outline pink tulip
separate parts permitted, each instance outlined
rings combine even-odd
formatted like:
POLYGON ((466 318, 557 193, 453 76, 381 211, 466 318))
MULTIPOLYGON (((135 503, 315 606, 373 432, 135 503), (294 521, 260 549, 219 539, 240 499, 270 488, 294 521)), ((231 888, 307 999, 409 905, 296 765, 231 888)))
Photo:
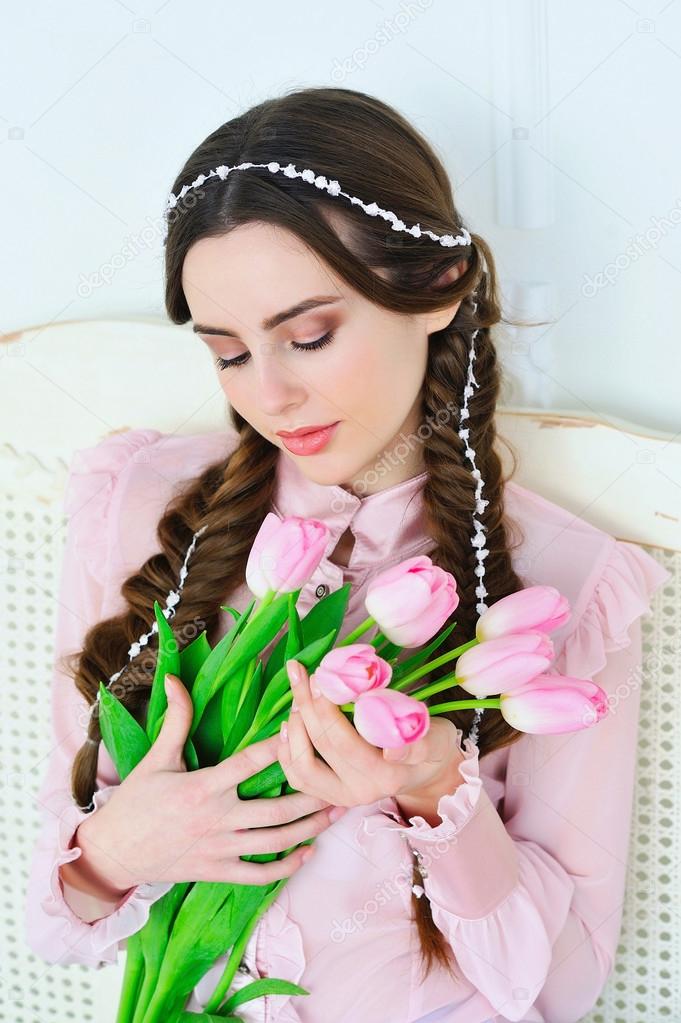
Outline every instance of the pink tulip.
POLYGON ((486 641, 469 649, 460 655, 456 663, 456 681, 467 692, 480 699, 513 690, 527 683, 549 667, 554 657, 553 643, 543 632, 524 632, 486 641))
POLYGON ((386 661, 377 655, 374 647, 366 643, 357 643, 335 648, 325 655, 314 674, 315 683, 326 698, 339 705, 355 701, 363 693, 388 686, 392 676, 392 666, 386 661))
POLYGON ((596 724, 608 712, 607 695, 604 690, 592 681, 560 675, 541 675, 528 684, 500 697, 500 711, 506 721, 520 731, 538 734, 557 734, 580 730, 596 724))
POLYGON ((458 605, 459 597, 456 591, 456 583, 452 575, 434 564, 428 556, 420 555, 408 559, 380 573, 369 583, 365 600, 366 609, 378 624, 381 631, 391 642, 403 647, 417 647, 429 641, 438 631, 458 605))
POLYGON ((271 589, 278 594, 288 593, 302 588, 318 566, 324 554, 330 531, 323 521, 292 516, 282 518, 269 511, 262 523, 249 554, 246 569, 246 583, 253 594, 261 600, 271 589))
POLYGON ((570 619, 571 615, 569 602, 555 587, 539 585, 522 589, 499 600, 479 617, 476 627, 476 638, 481 642, 497 638, 501 636, 534 630, 549 632, 558 628, 570 619))
POLYGON ((354 724, 357 732, 371 744, 384 748, 396 748, 408 743, 413 743, 425 735, 430 726, 430 717, 427 705, 399 691, 391 689, 377 689, 360 694, 354 706, 354 724))

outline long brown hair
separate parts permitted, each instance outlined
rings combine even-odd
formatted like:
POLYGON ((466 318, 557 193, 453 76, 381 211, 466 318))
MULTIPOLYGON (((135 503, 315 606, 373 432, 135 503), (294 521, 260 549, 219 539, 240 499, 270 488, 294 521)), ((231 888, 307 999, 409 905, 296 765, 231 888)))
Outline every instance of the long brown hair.
MULTIPOLYGON (((165 303, 170 320, 180 325, 191 319, 181 280, 184 260, 191 244, 250 222, 267 222, 293 231, 345 281, 365 297, 388 310, 409 314, 435 310, 462 300, 452 323, 430 336, 428 362, 422 390, 422 421, 437 424, 422 440, 427 479, 423 491, 425 530, 437 542, 431 560, 454 575, 460 596, 455 628, 443 649, 451 649, 475 636, 477 563, 472 543, 476 482, 467 463, 457 414, 466 383, 471 335, 477 328, 475 377, 479 387, 469 401, 469 437, 484 484, 483 496, 489 503, 479 517, 486 529, 485 581, 488 605, 524 586, 512 567, 511 551, 523 541, 521 532, 504 513, 504 484, 515 472, 518 457, 509 444, 514 469, 506 479, 496 447, 495 413, 502 380, 490 329, 500 322, 517 323, 502 316, 493 257, 483 238, 471 233, 471 244, 449 249, 429 239, 392 230, 380 216, 370 217, 341 197, 332 197, 302 181, 262 169, 233 173, 224 181, 212 178, 171 212, 165 255, 165 303), (468 269, 447 286, 435 285, 443 272, 467 259, 468 269), (345 245, 332 225, 340 217, 347 234, 345 245)), ((399 112, 369 94, 342 88, 304 88, 261 103, 217 128, 193 151, 172 185, 173 194, 205 172, 222 164, 288 162, 338 180, 344 191, 397 213, 407 225, 419 223, 438 234, 458 233, 462 225, 445 168, 429 144, 399 112)), ((220 606, 243 580, 247 556, 273 494, 278 450, 232 408, 229 415, 241 438, 235 451, 187 482, 168 504, 157 526, 160 549, 121 585, 127 611, 90 628, 72 668, 77 689, 92 704, 100 681, 128 662, 128 648, 153 620, 153 603, 175 588, 187 546, 198 527, 207 526, 192 556, 191 566, 172 625, 182 649, 205 627, 212 643, 219 620, 220 606)), ((113 691, 142 720, 155 665, 155 639, 125 668, 113 691)), ((418 929, 425 977, 435 962, 456 974, 452 950, 433 921, 428 899, 412 894, 413 917, 418 929)), ((91 805, 97 775, 97 745, 85 743, 74 760, 72 790, 78 805, 91 805)), ((480 757, 522 737, 496 710, 486 709, 478 729, 480 757)), ((447 715, 467 736, 475 712, 467 710, 447 715)), ((89 737, 101 740, 97 715, 90 717, 89 737)), ((458 688, 445 699, 464 699, 468 695, 458 688)), ((421 881, 415 864, 413 881, 421 881)))

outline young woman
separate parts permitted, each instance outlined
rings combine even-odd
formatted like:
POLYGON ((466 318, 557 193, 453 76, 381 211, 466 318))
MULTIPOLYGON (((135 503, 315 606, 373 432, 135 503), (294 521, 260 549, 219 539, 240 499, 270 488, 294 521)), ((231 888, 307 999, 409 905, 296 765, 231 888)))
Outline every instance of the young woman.
MULTIPOLYGON (((41 790, 42 829, 32 862, 26 910, 28 943, 48 963, 114 963, 126 938, 144 925, 152 903, 178 881, 288 882, 251 937, 237 981, 270 975, 301 983, 311 994, 260 998, 239 1010, 245 1019, 308 1023, 577 1021, 593 1007, 612 967, 621 923, 636 751, 642 616, 667 573, 638 546, 622 542, 503 476, 493 423, 501 381, 491 330, 502 319, 492 254, 482 238, 465 233, 443 165, 423 137, 392 108, 361 92, 313 87, 272 99, 220 127, 195 149, 174 183, 172 196, 194 183, 168 218, 166 304, 172 322, 192 321, 198 344, 213 356, 232 420, 223 433, 189 436, 135 428, 76 453, 64 503, 69 520, 62 576, 53 690, 54 746, 41 790), (233 621, 220 605, 246 607, 245 562, 266 511, 324 519, 331 538, 324 558, 297 603, 302 615, 327 592, 353 584, 344 636, 365 616, 363 597, 374 574, 412 555, 426 554, 455 576, 460 597, 451 647, 472 638, 480 609, 527 585, 553 584, 569 599, 573 617, 553 634, 556 673, 595 680, 618 705, 596 728, 548 737, 517 732, 494 710, 440 715, 403 764, 392 761, 339 721, 340 712, 300 678, 288 731, 214 766, 187 773, 181 753, 191 720, 190 697, 176 679, 160 739, 137 769, 120 784, 91 712, 99 682, 120 673, 114 691, 141 720, 154 670, 154 642, 137 644, 187 567, 171 626, 183 647, 204 629, 214 644, 233 621), (235 799, 237 782, 279 759, 296 794, 246 803, 235 799), (315 835, 314 851, 260 865, 239 856, 286 849, 315 835), (390 227, 372 201, 410 225, 430 228, 436 238, 390 227), (302 177, 271 170, 270 161, 315 171, 302 177), (484 533, 485 551, 472 541, 476 512, 484 533), (255 163, 223 177, 209 170, 255 163), (434 239, 450 234, 459 240, 449 247, 434 239)), ((205 1006, 222 971, 223 958, 194 989, 189 1009, 205 1006)), ((167 353, 168 395, 183 386, 167 353)))

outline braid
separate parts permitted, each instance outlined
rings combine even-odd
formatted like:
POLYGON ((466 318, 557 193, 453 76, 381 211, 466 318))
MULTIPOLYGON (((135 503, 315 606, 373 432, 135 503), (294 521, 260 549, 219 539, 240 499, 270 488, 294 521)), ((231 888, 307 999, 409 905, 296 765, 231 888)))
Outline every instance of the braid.
MULTIPOLYGON (((96 701, 100 679, 108 679, 117 666, 126 665, 110 689, 142 725, 158 656, 158 632, 136 657, 128 662, 129 648, 150 625, 150 612, 156 599, 162 606, 170 589, 175 588, 186 550, 200 523, 206 528, 195 550, 181 600, 172 619, 172 629, 181 650, 205 629, 209 643, 214 646, 220 605, 244 577, 248 555, 262 521, 263 511, 274 490, 277 449, 233 412, 234 419, 239 418, 240 444, 227 458, 206 468, 198 477, 186 483, 167 505, 156 529, 161 551, 150 556, 140 569, 124 581, 120 590, 129 607, 122 614, 93 625, 85 636, 82 651, 63 660, 78 689, 90 706, 96 701)), ((91 713, 88 722, 88 737, 74 759, 71 780, 73 798, 82 809, 91 809, 96 784, 98 747, 101 737, 98 713, 91 713)))
MULTIPOLYGON (((490 336, 490 325, 500 318, 481 284, 474 295, 467 295, 449 327, 430 337, 429 358, 423 389, 422 421, 438 423, 438 427, 428 432, 424 442, 424 460, 428 473, 423 491, 425 529, 438 545, 430 554, 432 561, 455 576, 460 602, 452 618, 458 623, 441 647, 442 654, 474 638, 477 618, 475 589, 478 581, 475 571, 478 562, 471 541, 471 523, 476 504, 476 484, 464 455, 465 442, 459 437, 459 414, 452 414, 452 394, 461 395, 466 378, 471 335, 477 328, 475 376, 480 387, 470 405, 469 442, 475 450, 477 465, 485 482, 484 497, 489 503, 478 516, 484 527, 489 554, 485 561, 485 583, 490 604, 524 586, 512 567, 507 527, 517 525, 505 519, 502 462, 493 447, 496 435, 494 418, 500 382, 496 351, 490 336)), ((453 954, 433 920, 429 900, 412 892, 412 907, 423 951, 422 964, 426 974, 435 961, 455 975, 453 954)), ((480 721, 478 742, 479 756, 519 740, 523 734, 505 722, 499 711, 487 708, 480 721)), ((443 713, 467 736, 475 719, 475 710, 469 709, 443 713)), ((431 705, 470 697, 459 686, 425 700, 431 705)), ((451 672, 451 663, 419 680, 419 688, 451 672)), ((422 882, 417 862, 413 865, 413 885, 422 882)))

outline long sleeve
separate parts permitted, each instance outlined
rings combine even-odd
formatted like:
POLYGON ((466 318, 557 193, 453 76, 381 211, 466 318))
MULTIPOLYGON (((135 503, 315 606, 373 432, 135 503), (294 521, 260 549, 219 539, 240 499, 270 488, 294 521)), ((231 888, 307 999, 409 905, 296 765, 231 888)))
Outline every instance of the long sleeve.
MULTIPOLYGON (((60 865, 78 859, 82 850, 74 841, 76 829, 87 814, 76 806, 71 795, 70 777, 73 760, 86 737, 89 707, 59 663, 64 655, 80 650, 88 628, 101 619, 102 599, 108 552, 108 508, 121 473, 136 453, 161 436, 155 430, 134 430, 105 439, 94 447, 76 452, 71 467, 63 503, 68 520, 59 587, 51 697, 51 744, 44 761, 38 766, 44 771, 36 799, 40 825, 31 860, 25 902, 25 937, 30 948, 46 962, 64 964, 79 963, 96 967, 117 961, 119 943, 145 925, 152 904, 173 886, 169 883, 141 884, 131 889, 117 904, 101 903, 101 919, 91 922, 82 919, 67 902, 58 870, 60 865)), ((101 744, 93 813, 110 797, 119 781, 101 744)), ((96 905, 98 901, 69 889, 72 903, 96 905)))
POLYGON ((582 615, 552 665, 552 673, 593 679, 607 692, 609 713, 593 727, 560 735, 525 735, 509 749, 502 815, 491 801, 480 778, 477 748, 466 738, 459 788, 439 800, 441 823, 433 828, 419 815, 405 822, 394 799, 383 800, 381 806, 421 860, 425 874, 423 884, 436 926, 448 940, 460 970, 504 1019, 575 1023, 592 1009, 612 969, 622 919, 635 774, 642 653, 640 616, 648 610, 651 595, 670 575, 641 548, 612 539, 610 554, 582 615))

